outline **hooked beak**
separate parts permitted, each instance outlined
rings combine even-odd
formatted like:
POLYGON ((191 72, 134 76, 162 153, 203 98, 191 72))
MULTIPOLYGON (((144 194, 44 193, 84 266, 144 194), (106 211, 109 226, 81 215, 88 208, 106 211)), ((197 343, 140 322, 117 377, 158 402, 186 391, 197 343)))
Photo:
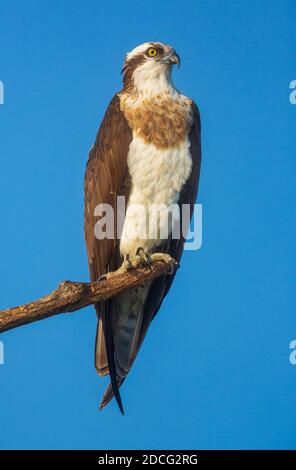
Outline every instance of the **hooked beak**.
POLYGON ((180 66, 180 61, 181 63, 179 55, 174 51, 173 52, 170 57, 169 59, 172 64, 177 64, 179 69, 180 66))
POLYGON ((180 65, 180 59, 179 55, 174 51, 176 50, 172 50, 171 52, 162 59, 160 60, 162 63, 171 64, 177 64, 179 69, 180 65))

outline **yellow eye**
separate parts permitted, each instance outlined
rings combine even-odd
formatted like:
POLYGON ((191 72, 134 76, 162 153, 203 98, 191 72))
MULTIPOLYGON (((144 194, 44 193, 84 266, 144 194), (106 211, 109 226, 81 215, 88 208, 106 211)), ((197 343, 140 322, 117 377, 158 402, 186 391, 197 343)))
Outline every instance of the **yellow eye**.
POLYGON ((157 54, 157 50, 154 48, 149 48, 147 52, 148 56, 153 57, 155 57, 157 54))

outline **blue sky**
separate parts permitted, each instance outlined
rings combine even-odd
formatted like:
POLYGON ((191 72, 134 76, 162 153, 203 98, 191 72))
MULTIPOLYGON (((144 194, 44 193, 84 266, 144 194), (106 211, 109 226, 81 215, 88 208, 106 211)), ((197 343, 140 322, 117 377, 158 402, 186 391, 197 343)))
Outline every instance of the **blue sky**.
POLYGON ((0 335, 5 349, 5 364, 0 366, 0 448, 80 449, 197 448, 207 449, 266 448, 295 448, 296 387, 296 367, 289 362, 289 343, 296 338, 295 293, 295 201, 296 185, 295 140, 296 106, 289 102, 289 83, 295 79, 296 5, 294 1, 194 0, 109 2, 72 0, 1 1, 0 22, 0 78, 5 88, 5 102, 0 107, 0 206, 2 226, 0 233, 0 309, 29 301, 50 291, 63 279, 88 280, 88 273, 83 234, 83 178, 87 155, 108 102, 121 85, 120 71, 124 54, 138 44, 152 39, 173 44, 182 59, 182 66, 174 75, 176 86, 199 103, 202 119, 203 160, 199 199, 203 206, 203 245, 200 251, 185 253, 175 284, 152 326, 134 367, 122 390, 126 416, 122 418, 113 402, 104 412, 98 412, 98 404, 106 383, 97 376, 93 364, 93 354, 96 319, 92 308, 29 325, 0 335))

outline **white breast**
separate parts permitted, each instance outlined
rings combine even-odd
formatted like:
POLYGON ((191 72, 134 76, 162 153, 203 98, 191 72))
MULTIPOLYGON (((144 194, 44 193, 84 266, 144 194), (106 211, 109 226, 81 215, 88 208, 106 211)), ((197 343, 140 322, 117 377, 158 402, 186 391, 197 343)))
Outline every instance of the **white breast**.
MULTIPOLYGON (((188 136, 179 147, 175 148, 161 149, 157 148, 152 144, 146 144, 141 138, 134 136, 129 148, 128 159, 128 166, 132 181, 131 191, 128 203, 125 221, 120 246, 120 251, 123 256, 129 254, 132 258, 140 246, 147 251, 160 244, 161 240, 149 238, 149 231, 145 229, 147 220, 143 215, 143 207, 147 213, 149 207, 154 204, 161 205, 160 210, 164 216, 170 205, 177 202, 179 198, 179 193, 190 175, 192 167, 192 161, 190 151, 190 144, 188 136), (140 234, 147 233, 145 238, 139 236, 139 227, 140 229, 140 234)), ((161 225, 167 217, 159 217, 157 220, 158 227, 154 228, 161 231, 161 225)))

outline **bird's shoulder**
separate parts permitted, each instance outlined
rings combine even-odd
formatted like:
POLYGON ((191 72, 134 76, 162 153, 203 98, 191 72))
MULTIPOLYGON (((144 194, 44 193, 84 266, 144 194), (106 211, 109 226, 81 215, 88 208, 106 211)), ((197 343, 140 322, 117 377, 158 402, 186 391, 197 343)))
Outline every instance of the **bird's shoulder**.
POLYGON ((94 164, 96 160, 102 159, 109 154, 114 156, 114 150, 116 149, 121 156, 127 149, 132 137, 132 131, 121 109, 119 95, 117 92, 111 100, 108 106, 98 130, 95 141, 89 152, 87 166, 94 164))

